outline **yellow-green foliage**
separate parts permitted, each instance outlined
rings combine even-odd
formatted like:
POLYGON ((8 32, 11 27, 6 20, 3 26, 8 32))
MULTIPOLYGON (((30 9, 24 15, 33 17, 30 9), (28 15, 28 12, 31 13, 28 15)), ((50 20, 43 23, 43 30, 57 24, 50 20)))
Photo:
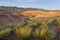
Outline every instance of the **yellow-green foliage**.
POLYGON ((47 32, 48 27, 45 21, 41 21, 40 29, 41 28, 40 36, 43 37, 46 35, 46 30, 47 32))
POLYGON ((32 29, 31 27, 20 27, 22 28, 17 28, 16 30, 16 34, 21 37, 29 37, 32 29))
POLYGON ((41 33, 40 31, 40 36, 43 37, 47 34, 46 33, 47 29, 46 28, 42 28, 41 33))
POLYGON ((55 37, 56 35, 56 33, 54 29, 53 28, 49 28, 47 31, 47 35, 46 33, 47 39, 49 39, 49 40, 55 37))
POLYGON ((39 22, 38 22, 35 20, 30 20, 32 21, 28 21, 26 26, 33 27, 38 27, 40 25, 39 22))
POLYGON ((33 32, 33 36, 36 37, 40 37, 40 30, 38 28, 33 32))
POLYGON ((55 29, 56 31, 55 27, 53 30, 53 26, 57 25, 56 24, 60 25, 60 19, 58 18, 59 19, 55 19, 51 18, 53 19, 49 19, 43 20, 45 19, 40 20, 42 19, 36 20, 28 21, 26 25, 21 27, 18 26, 16 29, 16 34, 20 37, 30 37, 31 35, 32 34, 34 36, 32 37, 36 37, 45 38, 47 40, 49 40, 55 37, 56 36, 56 32, 55 29), (33 30, 35 31, 32 31, 33 30), (31 33, 31 32, 32 32, 32 33, 31 33))
POLYGON ((59 27, 60 25, 60 18, 57 18, 56 21, 56 23, 59 27))
MULTIPOLYGON (((34 31, 33 35, 34 37, 38 37, 45 38, 47 40, 54 38, 56 33, 54 29, 50 28, 49 27, 45 21, 41 21, 40 24, 40 26, 34 31)), ((49 21, 49 23, 50 23, 50 22, 49 21)))
POLYGON ((48 26, 52 26, 54 23, 54 19, 47 19, 46 23, 47 23, 48 26))
POLYGON ((47 40, 54 38, 56 35, 56 33, 54 29, 50 29, 44 28, 38 28, 33 32, 33 36, 36 37, 45 38, 47 40))
POLYGON ((7 29, 0 30, 0 38, 2 38, 8 35, 11 30, 10 28, 5 28, 7 29))
POLYGON ((34 31, 33 36, 36 37, 42 37, 40 38, 46 37, 47 28, 38 28, 34 31))

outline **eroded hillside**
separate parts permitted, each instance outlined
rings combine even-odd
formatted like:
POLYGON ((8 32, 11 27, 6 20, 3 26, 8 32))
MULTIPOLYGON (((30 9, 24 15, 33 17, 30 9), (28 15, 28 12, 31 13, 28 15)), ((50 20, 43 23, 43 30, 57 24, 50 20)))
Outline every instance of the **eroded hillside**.
POLYGON ((27 15, 32 15, 36 17, 48 17, 46 18, 51 17, 59 17, 60 15, 60 11, 51 11, 39 10, 29 10, 22 12, 22 14, 27 15))
POLYGON ((23 8, 11 7, 7 7, 1 6, 0 9, 0 15, 32 15, 36 17, 59 17, 60 15, 60 10, 46 10, 42 9, 30 8, 23 8))
POLYGON ((21 22, 26 20, 30 18, 29 17, 33 18, 37 17, 38 18, 42 17, 46 18, 55 17, 60 17, 60 11, 58 10, 46 10, 42 9, 30 8, 23 8, 11 7, 7 7, 1 6, 0 9, 0 24, 10 25, 14 25, 21 22))

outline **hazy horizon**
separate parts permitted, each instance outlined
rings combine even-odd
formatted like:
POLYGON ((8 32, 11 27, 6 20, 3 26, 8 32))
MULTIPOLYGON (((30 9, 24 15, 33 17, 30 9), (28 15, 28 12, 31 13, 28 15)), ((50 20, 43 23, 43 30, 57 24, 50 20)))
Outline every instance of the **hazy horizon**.
POLYGON ((42 8, 41 9, 54 10, 60 10, 60 6, 59 3, 60 5, 60 0, 0 0, 0 6, 8 6, 17 7, 30 8, 40 8, 38 9, 42 8))

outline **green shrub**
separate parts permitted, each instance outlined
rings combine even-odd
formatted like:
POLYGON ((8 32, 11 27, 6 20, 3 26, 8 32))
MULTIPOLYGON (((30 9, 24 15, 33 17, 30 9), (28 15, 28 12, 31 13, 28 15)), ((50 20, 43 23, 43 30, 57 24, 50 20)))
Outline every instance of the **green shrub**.
POLYGON ((30 27, 19 27, 21 28, 17 28, 16 31, 17 36, 24 38, 30 37, 31 32, 32 28, 30 27))
POLYGON ((35 20, 30 20, 32 21, 28 21, 26 26, 33 27, 37 27, 41 24, 35 20))
POLYGON ((52 28, 52 26, 55 26, 56 24, 60 25, 60 19, 59 18, 57 19, 54 18, 54 19, 46 19, 47 20, 39 19, 39 20, 37 19, 37 20, 32 20, 27 22, 27 24, 26 25, 21 24, 17 26, 17 28, 16 28, 16 34, 17 34, 17 36, 22 37, 22 38, 29 38, 31 36, 31 32, 33 30, 33 28, 35 28, 34 31, 32 32, 33 37, 39 37, 44 39, 45 38, 46 40, 50 40, 56 36, 56 33, 54 28, 52 28), (50 28, 51 27, 51 28, 50 28))
POLYGON ((25 22, 21 22, 21 23, 15 25, 13 29, 15 29, 26 26, 26 23, 25 22))
POLYGON ((9 28, 5 28, 7 29, 0 30, 0 38, 4 38, 4 37, 8 36, 9 32, 10 34, 11 29, 9 28))
POLYGON ((47 27, 45 28, 37 28, 33 33, 34 38, 35 37, 39 37, 44 39, 49 40, 55 37, 56 35, 56 33, 54 29, 47 29, 47 27))
POLYGON ((33 37, 40 37, 40 29, 37 28, 33 33, 33 37))
POLYGON ((47 23, 48 26, 52 26, 56 23, 54 23, 54 19, 47 19, 46 23, 47 23))
POLYGON ((47 31, 46 35, 48 40, 49 40, 53 39, 56 35, 55 29, 49 28, 47 31))
POLYGON ((56 25, 60 26, 60 18, 57 18, 56 21, 56 25))

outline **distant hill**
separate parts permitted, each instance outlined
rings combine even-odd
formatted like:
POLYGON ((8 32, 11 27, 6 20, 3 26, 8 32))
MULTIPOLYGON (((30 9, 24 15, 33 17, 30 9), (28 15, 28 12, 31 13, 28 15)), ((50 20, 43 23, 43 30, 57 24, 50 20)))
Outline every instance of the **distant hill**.
POLYGON ((48 17, 46 18, 51 17, 59 17, 60 15, 60 11, 51 11, 39 10, 30 10, 22 12, 22 14, 29 15, 34 15, 36 17, 48 17))
POLYGON ((11 26, 24 21, 29 19, 30 16, 33 16, 37 18, 38 17, 43 17, 47 18, 52 17, 60 17, 60 10, 47 10, 34 8, 22 8, 14 7, 10 7, 0 6, 0 25, 3 26, 1 24, 7 25, 11 26))

